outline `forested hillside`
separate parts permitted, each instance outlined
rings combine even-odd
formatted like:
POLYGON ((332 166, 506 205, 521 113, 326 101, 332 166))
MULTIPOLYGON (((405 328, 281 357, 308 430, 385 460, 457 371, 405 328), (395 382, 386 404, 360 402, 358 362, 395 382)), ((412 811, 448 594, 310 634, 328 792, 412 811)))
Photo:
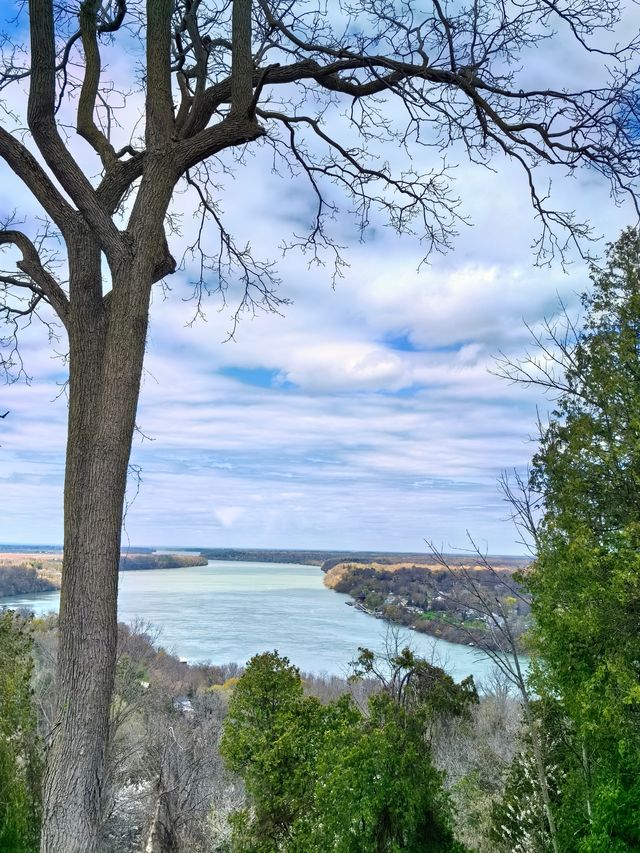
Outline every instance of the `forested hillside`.
POLYGON ((497 559, 480 565, 469 564, 459 558, 453 564, 443 555, 442 563, 426 565, 387 565, 377 561, 373 564, 339 563, 328 569, 325 576, 325 584, 336 591, 350 595, 358 609, 393 623, 452 642, 474 645, 490 645, 494 649, 499 648, 499 639, 492 636, 494 620, 508 616, 514 637, 519 641, 529 626, 530 600, 515 566, 524 567, 528 561, 513 559, 506 565, 497 559), (485 602, 494 602, 491 608, 485 602))
POLYGON ((207 559, 200 554, 144 553, 126 552, 121 555, 120 562, 120 571, 132 571, 158 569, 176 569, 186 567, 203 566, 207 564, 207 559))
POLYGON ((59 583, 41 576, 35 567, 26 565, 0 566, 0 598, 24 594, 53 591, 59 588, 59 583))
MULTIPOLYGON (((501 795, 502 779, 517 748, 517 732, 521 715, 518 702, 499 677, 479 695, 471 679, 458 685, 439 669, 390 643, 388 660, 377 660, 364 651, 354 663, 352 680, 302 674, 276 651, 258 655, 245 666, 189 666, 159 646, 158 636, 149 625, 120 626, 116 687, 112 715, 114 731, 102 842, 104 853, 137 853, 161 831, 164 841, 153 850, 192 853, 292 849, 313 853, 328 850, 356 825, 363 850, 373 850, 382 832, 385 851, 406 840, 403 849, 453 851, 466 849, 497 850, 491 808, 501 795)), ((13 680, 0 680, 0 705, 6 725, 12 725, 6 709, 16 707, 37 719, 37 737, 11 743, 13 764, 5 764, 5 783, 20 794, 9 800, 0 797, 0 838, 22 838, 14 853, 36 853, 35 834, 23 834, 39 813, 39 770, 45 738, 56 712, 55 667, 59 638, 55 617, 30 622, 8 614, 0 624, 0 662, 12 654, 14 668, 31 677, 32 696, 13 680)))

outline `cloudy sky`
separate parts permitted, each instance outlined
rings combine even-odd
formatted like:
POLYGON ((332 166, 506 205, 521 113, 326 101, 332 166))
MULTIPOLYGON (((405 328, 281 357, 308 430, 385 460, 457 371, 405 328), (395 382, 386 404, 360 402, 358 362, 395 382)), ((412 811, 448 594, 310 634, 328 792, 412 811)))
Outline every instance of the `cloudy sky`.
MULTIPOLYGON (((142 479, 126 518, 127 538, 133 545, 273 547, 420 551, 427 537, 447 547, 464 546, 467 530, 492 553, 521 552, 495 481, 503 470, 524 469, 534 449, 536 408, 544 415, 550 404, 533 391, 512 386, 491 373, 500 350, 515 358, 526 353, 529 337, 524 322, 534 326, 557 311, 558 298, 577 311, 578 294, 588 286, 587 269, 577 258, 565 273, 557 264, 548 269, 534 269, 531 245, 538 233, 522 174, 504 159, 495 161, 496 173, 459 162, 454 185, 473 224, 462 228, 452 251, 417 269, 424 250, 416 238, 400 238, 375 219, 363 245, 347 214, 335 224, 349 265, 333 289, 328 269, 310 268, 299 254, 280 255, 282 240, 308 223, 309 207, 304 187, 273 175, 266 152, 253 157, 227 181, 221 200, 227 220, 242 239, 250 239, 256 254, 278 260, 282 297, 292 300, 281 316, 264 314, 242 320, 234 340, 224 342, 231 326, 233 292, 226 307, 213 296, 206 306, 206 319, 193 320, 188 270, 171 277, 167 293, 155 293, 133 459, 142 479)), ((66 414, 64 340, 51 344, 43 327, 24 329, 21 352, 31 381, 0 387, 0 412, 11 411, 0 424, 0 543, 60 543, 62 539, 62 496, 66 414)), ((630 211, 613 207, 606 186, 587 172, 571 180, 558 173, 553 184, 559 206, 573 206, 610 240, 631 220, 630 211)), ((19 184, 4 170, 0 187, 0 208, 6 213, 16 208, 27 217, 37 212, 19 184)), ((182 210, 185 240, 195 225, 189 211, 182 210)), ((171 246, 179 255, 180 237, 171 246)))

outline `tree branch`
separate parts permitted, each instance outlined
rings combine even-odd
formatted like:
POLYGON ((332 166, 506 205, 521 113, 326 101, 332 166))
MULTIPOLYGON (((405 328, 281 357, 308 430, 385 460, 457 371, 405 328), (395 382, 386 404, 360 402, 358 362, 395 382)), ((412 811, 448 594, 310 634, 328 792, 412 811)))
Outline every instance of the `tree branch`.
POLYGON ((219 152, 225 149, 242 145, 255 140, 264 135, 265 131, 255 120, 229 115, 217 124, 203 130, 191 139, 183 140, 177 149, 175 162, 180 174, 184 174, 188 169, 219 152))
POLYGON ((253 97, 253 81, 254 71, 252 51, 252 31, 251 26, 252 0, 233 0, 232 23, 232 55, 231 78, 231 115, 248 119, 253 97))
POLYGON ((99 236, 106 254, 112 258, 120 255, 124 246, 118 230, 105 210, 101 208, 97 200, 95 191, 90 182, 73 158, 60 136, 55 119, 55 81, 56 77, 54 20, 52 0, 29 0, 32 69, 28 103, 28 123, 34 139, 48 166, 84 217, 87 223, 99 236))
POLYGON ((145 164, 149 158, 146 152, 134 152, 130 159, 114 163, 106 172, 96 190, 96 197, 101 205, 109 215, 113 215, 117 209, 126 193, 143 174, 145 164))
POLYGON ((146 89, 146 117, 145 134, 147 149, 159 148, 172 138, 174 128, 174 120, 171 75, 171 26, 172 0, 147 0, 146 58, 147 62, 146 89))
POLYGON ((85 57, 85 73, 78 102, 77 117, 77 131, 94 149, 99 156, 105 169, 116 160, 115 150, 106 137, 98 128, 94 119, 94 111, 100 82, 101 62, 97 34, 97 4, 89 0, 82 3, 80 10, 80 25, 82 41, 85 57))
POLYGON ((22 258, 17 264, 18 269, 30 277, 38 288, 38 293, 48 301, 54 309, 62 322, 66 325, 69 303, 66 295, 54 277, 45 269, 35 245, 24 233, 13 229, 0 231, 0 246, 13 245, 21 252, 22 258))
POLYGON ((46 213, 56 225, 62 234, 68 234, 77 221, 77 212, 67 201, 29 150, 5 129, 0 126, 0 155, 10 168, 33 194, 46 213))

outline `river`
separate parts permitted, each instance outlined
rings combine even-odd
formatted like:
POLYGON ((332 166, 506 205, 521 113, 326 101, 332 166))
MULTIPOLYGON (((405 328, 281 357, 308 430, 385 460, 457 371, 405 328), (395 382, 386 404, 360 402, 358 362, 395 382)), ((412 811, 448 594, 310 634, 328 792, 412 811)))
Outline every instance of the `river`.
MULTIPOLYGON (((127 622, 142 619, 159 632, 159 645, 189 662, 243 663, 258 652, 276 649, 304 672, 346 675, 360 645, 379 651, 385 647, 386 623, 345 605, 349 597, 325 588, 320 567, 291 564, 210 561, 206 567, 121 572, 118 608, 120 621, 127 622)), ((472 673, 479 682, 489 675, 493 665, 470 647, 445 642, 411 631, 403 631, 402 638, 419 654, 442 666, 458 680, 472 673)), ((37 616, 58 610, 59 592, 0 598, 0 606, 31 609, 37 616)))

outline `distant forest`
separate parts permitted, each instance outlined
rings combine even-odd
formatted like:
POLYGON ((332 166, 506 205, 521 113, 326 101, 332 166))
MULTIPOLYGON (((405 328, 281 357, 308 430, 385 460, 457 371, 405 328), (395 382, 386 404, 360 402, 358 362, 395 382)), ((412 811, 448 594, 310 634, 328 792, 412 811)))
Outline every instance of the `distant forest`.
MULTIPOLYGON (((0 598, 54 591, 60 588, 61 578, 61 564, 59 556, 55 560, 51 560, 52 554, 35 553, 27 560, 16 558, 16 562, 7 561, 0 565, 0 598)), ((122 554, 120 558, 120 571, 133 571, 157 569, 174 569, 206 565, 207 559, 199 554, 143 553, 137 552, 122 554)), ((12 552, 6 551, 7 556, 12 552)))
POLYGON ((0 567, 0 598, 5 597, 52 591, 58 589, 59 585, 47 578, 40 577, 35 566, 19 565, 0 567))
MULTIPOLYGON (((318 565, 325 572, 334 566, 344 562, 365 564, 376 563, 388 565, 399 563, 414 563, 421 565, 429 561, 429 555, 426 551, 421 553, 366 551, 341 551, 266 549, 204 548, 198 552, 208 560, 219 561, 257 562, 270 563, 294 563, 304 565, 318 565)), ((509 556, 493 556, 493 560, 503 566, 512 565, 514 570, 520 568, 528 562, 528 558, 509 556)), ((457 556, 450 556, 451 565, 455 565, 456 561, 465 562, 465 558, 457 556)))
POLYGON ((157 569, 169 569, 200 566, 207 565, 207 558, 198 554, 182 554, 164 553, 160 554, 146 553, 131 553, 121 555, 120 562, 120 571, 148 570, 157 569))

